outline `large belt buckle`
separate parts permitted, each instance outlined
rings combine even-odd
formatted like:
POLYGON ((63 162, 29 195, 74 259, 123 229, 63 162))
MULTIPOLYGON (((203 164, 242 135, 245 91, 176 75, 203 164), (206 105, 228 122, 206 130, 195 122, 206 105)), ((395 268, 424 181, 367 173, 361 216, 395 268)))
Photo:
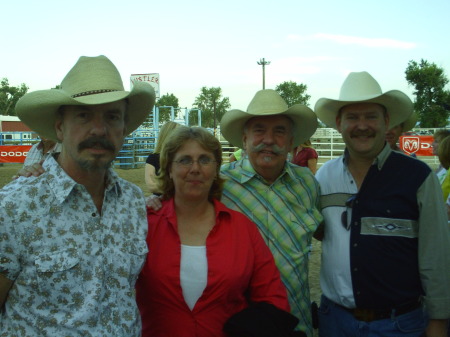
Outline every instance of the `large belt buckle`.
POLYGON ((357 320, 366 322, 370 322, 376 320, 375 310, 366 309, 362 309, 356 308, 354 309, 353 310, 353 315, 357 320))

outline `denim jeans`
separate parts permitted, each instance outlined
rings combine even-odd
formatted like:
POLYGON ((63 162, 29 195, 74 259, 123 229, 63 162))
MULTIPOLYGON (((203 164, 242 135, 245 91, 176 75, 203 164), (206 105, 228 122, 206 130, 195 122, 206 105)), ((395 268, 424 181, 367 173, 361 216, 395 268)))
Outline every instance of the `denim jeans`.
POLYGON ((322 337, 419 337, 423 335, 428 323, 428 318, 422 307, 405 314, 397 316, 387 319, 377 320, 370 322, 359 321, 354 318, 352 314, 337 305, 322 295, 320 306, 318 310, 319 320, 319 336, 322 337))

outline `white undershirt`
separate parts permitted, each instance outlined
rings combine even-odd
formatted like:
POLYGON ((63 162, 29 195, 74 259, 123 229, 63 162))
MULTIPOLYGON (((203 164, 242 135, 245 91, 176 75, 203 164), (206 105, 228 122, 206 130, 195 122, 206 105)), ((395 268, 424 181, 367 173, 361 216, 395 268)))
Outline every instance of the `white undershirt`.
POLYGON ((190 309, 191 310, 193 309, 197 301, 202 294, 207 284, 207 274, 208 268, 206 254, 206 246, 189 246, 181 244, 181 251, 180 281, 185 301, 190 309))

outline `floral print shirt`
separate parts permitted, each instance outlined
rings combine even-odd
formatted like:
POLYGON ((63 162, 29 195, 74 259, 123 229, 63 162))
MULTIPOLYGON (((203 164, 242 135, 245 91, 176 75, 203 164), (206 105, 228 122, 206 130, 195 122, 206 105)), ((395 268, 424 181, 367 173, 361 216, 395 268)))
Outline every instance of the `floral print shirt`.
POLYGON ((44 163, 45 173, 37 178, 20 178, 4 187, 0 192, 0 274, 14 282, 5 301, 4 310, 0 312, 0 336, 140 336, 141 324, 135 298, 134 285, 145 260, 147 249, 145 240, 147 229, 145 202, 142 191, 136 186, 118 177, 112 169, 108 171, 102 211, 100 215, 90 195, 83 185, 78 184, 65 173, 51 155, 44 163))

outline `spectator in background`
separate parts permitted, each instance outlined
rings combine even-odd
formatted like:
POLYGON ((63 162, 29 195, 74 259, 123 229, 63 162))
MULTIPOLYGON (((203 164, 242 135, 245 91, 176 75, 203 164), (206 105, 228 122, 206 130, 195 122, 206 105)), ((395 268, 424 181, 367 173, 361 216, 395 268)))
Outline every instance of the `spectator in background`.
MULTIPOLYGON (((386 133, 386 140, 389 144, 392 150, 400 152, 403 152, 401 148, 398 145, 399 139, 402 134, 412 129, 416 125, 417 121, 417 114, 413 113, 407 120, 389 129, 386 133)), ((415 157, 415 153, 414 156, 412 157, 415 157)))
POLYGON ((291 162, 299 166, 308 167, 314 175, 317 170, 318 156, 317 152, 312 146, 311 142, 308 138, 308 140, 298 146, 294 148, 293 152, 294 154, 291 162))
POLYGON ((446 169, 446 174, 445 174, 441 185, 443 193, 443 197, 445 202, 449 202, 450 200, 449 196, 450 192, 450 173, 449 169, 450 165, 450 136, 447 136, 439 142, 438 151, 438 155, 440 163, 445 171, 446 169))
POLYGON ((229 159, 229 162, 233 162, 239 160, 241 160, 245 155, 245 151, 242 150, 244 149, 239 149, 232 153, 229 159))
MULTIPOLYGON (((434 155, 438 156, 440 142, 445 138, 449 136, 450 136, 450 130, 444 129, 438 129, 434 134, 434 139, 432 144, 433 152, 434 155)), ((440 163, 438 167, 435 171, 439 181, 441 186, 447 173, 447 169, 445 169, 441 163, 440 163)))
POLYGON ((153 194, 158 194, 156 179, 157 175, 160 168, 160 154, 167 137, 181 124, 172 121, 168 121, 160 128, 159 132, 155 147, 154 152, 147 157, 145 167, 145 182, 149 192, 153 194))
POLYGON ((41 165, 46 158, 50 155, 56 154, 61 152, 61 143, 57 142, 54 140, 39 136, 41 140, 33 145, 30 149, 27 155, 22 168, 18 171, 17 175, 13 176, 13 179, 23 176, 30 177, 36 170, 40 172, 41 170, 41 165), (31 168, 34 164, 40 164, 32 168, 31 168))
MULTIPOLYGON (((221 143, 205 128, 180 126, 167 139, 161 153, 161 168, 159 178, 162 194, 162 208, 157 211, 149 209, 147 215, 149 228, 147 243, 150 248, 146 263, 136 284, 137 298, 143 322, 143 337, 163 336, 206 337, 225 337, 224 324, 230 317, 259 302, 266 302, 284 311, 290 311, 286 293, 270 251, 264 242, 255 224, 242 214, 228 208, 220 202, 223 183, 219 171, 222 160, 221 143)), ((280 322, 279 326, 287 325, 280 322)))

